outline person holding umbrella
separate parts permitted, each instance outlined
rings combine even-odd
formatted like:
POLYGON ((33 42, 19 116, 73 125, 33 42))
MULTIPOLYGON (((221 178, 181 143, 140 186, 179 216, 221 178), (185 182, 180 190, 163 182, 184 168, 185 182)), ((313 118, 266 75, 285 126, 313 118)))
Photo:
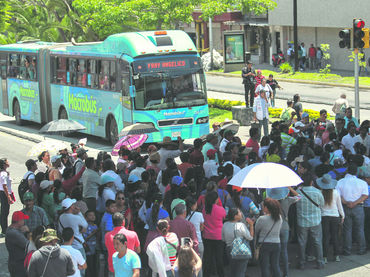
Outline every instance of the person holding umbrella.
POLYGON ((339 253, 339 244, 338 235, 339 225, 343 223, 345 215, 343 209, 340 196, 338 192, 335 188, 338 182, 329 175, 330 174, 326 174, 319 178, 315 181, 321 190, 324 198, 325 204, 321 209, 322 222, 323 236, 323 255, 324 263, 327 264, 327 256, 330 242, 332 241, 334 249, 334 256, 336 262, 340 262, 339 253))
POLYGON ((283 276, 288 276, 289 263, 288 256, 288 249, 287 249, 289 237, 289 232, 288 215, 289 207, 294 203, 300 200, 300 196, 295 190, 290 187, 283 187, 281 188, 277 188, 267 189, 266 192, 267 197, 274 199, 279 201, 281 207, 282 217, 283 220, 280 232, 280 259, 282 266, 282 270, 283 276), (294 196, 290 198, 289 194, 290 193, 294 196))

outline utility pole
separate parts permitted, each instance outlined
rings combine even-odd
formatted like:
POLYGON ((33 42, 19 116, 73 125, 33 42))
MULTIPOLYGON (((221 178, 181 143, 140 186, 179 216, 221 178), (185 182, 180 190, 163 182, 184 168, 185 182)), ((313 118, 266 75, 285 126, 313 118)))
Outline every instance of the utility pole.
POLYGON ((209 19, 209 43, 210 55, 211 61, 210 66, 210 70, 213 70, 213 41, 212 23, 212 19, 210 16, 209 19))
POLYGON ((298 71, 298 67, 299 63, 298 58, 298 40, 297 23, 297 0, 293 0, 293 16, 294 24, 293 22, 294 36, 294 72, 298 71))
POLYGON ((359 121, 360 117, 360 113, 359 96, 359 65, 358 52, 358 48, 356 48, 354 49, 355 57, 355 70, 354 68, 355 76, 355 116, 359 121))

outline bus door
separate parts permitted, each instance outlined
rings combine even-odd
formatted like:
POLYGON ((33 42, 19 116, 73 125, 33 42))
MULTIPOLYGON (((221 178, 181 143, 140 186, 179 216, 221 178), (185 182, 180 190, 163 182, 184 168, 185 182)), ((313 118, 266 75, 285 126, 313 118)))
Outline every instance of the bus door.
POLYGON ((132 114, 133 110, 132 108, 133 102, 130 93, 130 86, 131 84, 130 79, 129 66, 126 62, 121 60, 121 91, 122 93, 121 100, 123 116, 123 127, 127 126, 132 124, 132 114))
POLYGON ((1 54, 0 59, 0 65, 1 85, 0 90, 1 88, 2 97, 0 97, 0 109, 4 115, 9 115, 9 104, 8 100, 7 81, 7 55, 5 54, 1 54))

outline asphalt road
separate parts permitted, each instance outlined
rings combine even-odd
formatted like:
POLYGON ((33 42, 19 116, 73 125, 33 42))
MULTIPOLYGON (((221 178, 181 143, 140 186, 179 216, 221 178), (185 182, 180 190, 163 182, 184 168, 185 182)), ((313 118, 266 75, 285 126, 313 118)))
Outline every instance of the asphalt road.
MULTIPOLYGON (((314 263, 307 263, 306 270, 302 271, 295 269, 296 262, 297 246, 296 244, 290 244, 289 248, 291 267, 289 276, 309 277, 334 276, 338 277, 347 276, 365 277, 370 276, 370 253, 362 256, 355 255, 347 257, 342 257, 342 262, 329 262, 322 271, 314 269, 314 263)), ((28 140, 19 138, 0 131, 0 157, 6 157, 9 159, 10 165, 9 171, 13 179, 13 189, 17 192, 17 187, 26 170, 24 163, 29 157, 27 157, 27 153, 29 150, 35 143, 28 140)), ((4 238, 0 238, 0 277, 8 277, 9 275, 7 271, 7 252, 4 241, 4 238)), ((90 149, 89 153, 94 157, 99 148, 98 140, 90 139, 90 149), (98 146, 97 149, 92 145, 98 146)), ((259 266, 250 266, 247 272, 249 276, 260 276, 259 270, 259 266)), ((13 212, 22 208, 20 201, 18 201, 11 206, 11 210, 9 218, 13 212)), ((28 136, 33 139, 37 139, 41 136, 35 133, 28 134, 28 136)), ((100 145, 100 147, 108 147, 105 145, 100 145)), ((21 132, 16 130, 16 134, 21 132)))
MULTIPOLYGON (((284 99, 292 99, 294 94, 299 93, 301 96, 301 101, 311 103, 324 104, 332 106, 335 100, 339 97, 341 93, 345 93, 350 104, 353 108, 355 103, 354 96, 354 88, 336 87, 324 85, 320 85, 284 82, 282 81, 278 83, 283 87, 283 90, 277 90, 277 98, 284 99)), ((244 95, 244 88, 241 78, 217 76, 207 74, 206 79, 207 89, 210 91, 234 93, 244 95)), ((360 90, 360 109, 370 109, 370 91, 366 90, 360 90)))

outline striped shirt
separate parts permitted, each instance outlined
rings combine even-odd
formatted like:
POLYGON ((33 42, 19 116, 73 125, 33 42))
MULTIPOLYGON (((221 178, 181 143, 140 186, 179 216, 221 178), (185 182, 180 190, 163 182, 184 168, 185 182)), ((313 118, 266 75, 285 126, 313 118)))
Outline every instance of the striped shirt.
POLYGON ((178 249, 179 243, 178 238, 176 234, 172 232, 169 232, 165 237, 165 238, 167 245, 168 254, 171 265, 172 266, 173 266, 177 258, 176 256, 177 252, 177 247, 178 249))
POLYGON ((301 200, 297 202, 297 222, 300 227, 311 227, 319 225, 321 222, 321 210, 324 206, 324 199, 322 195, 321 191, 311 186, 303 186, 297 192, 301 195, 301 200), (302 192, 302 189, 317 205, 318 203, 319 207, 315 206, 302 192))
POLYGON ((296 144, 297 143, 296 139, 289 135, 283 132, 281 132, 282 147, 285 149, 286 154, 288 154, 291 146, 296 144))

